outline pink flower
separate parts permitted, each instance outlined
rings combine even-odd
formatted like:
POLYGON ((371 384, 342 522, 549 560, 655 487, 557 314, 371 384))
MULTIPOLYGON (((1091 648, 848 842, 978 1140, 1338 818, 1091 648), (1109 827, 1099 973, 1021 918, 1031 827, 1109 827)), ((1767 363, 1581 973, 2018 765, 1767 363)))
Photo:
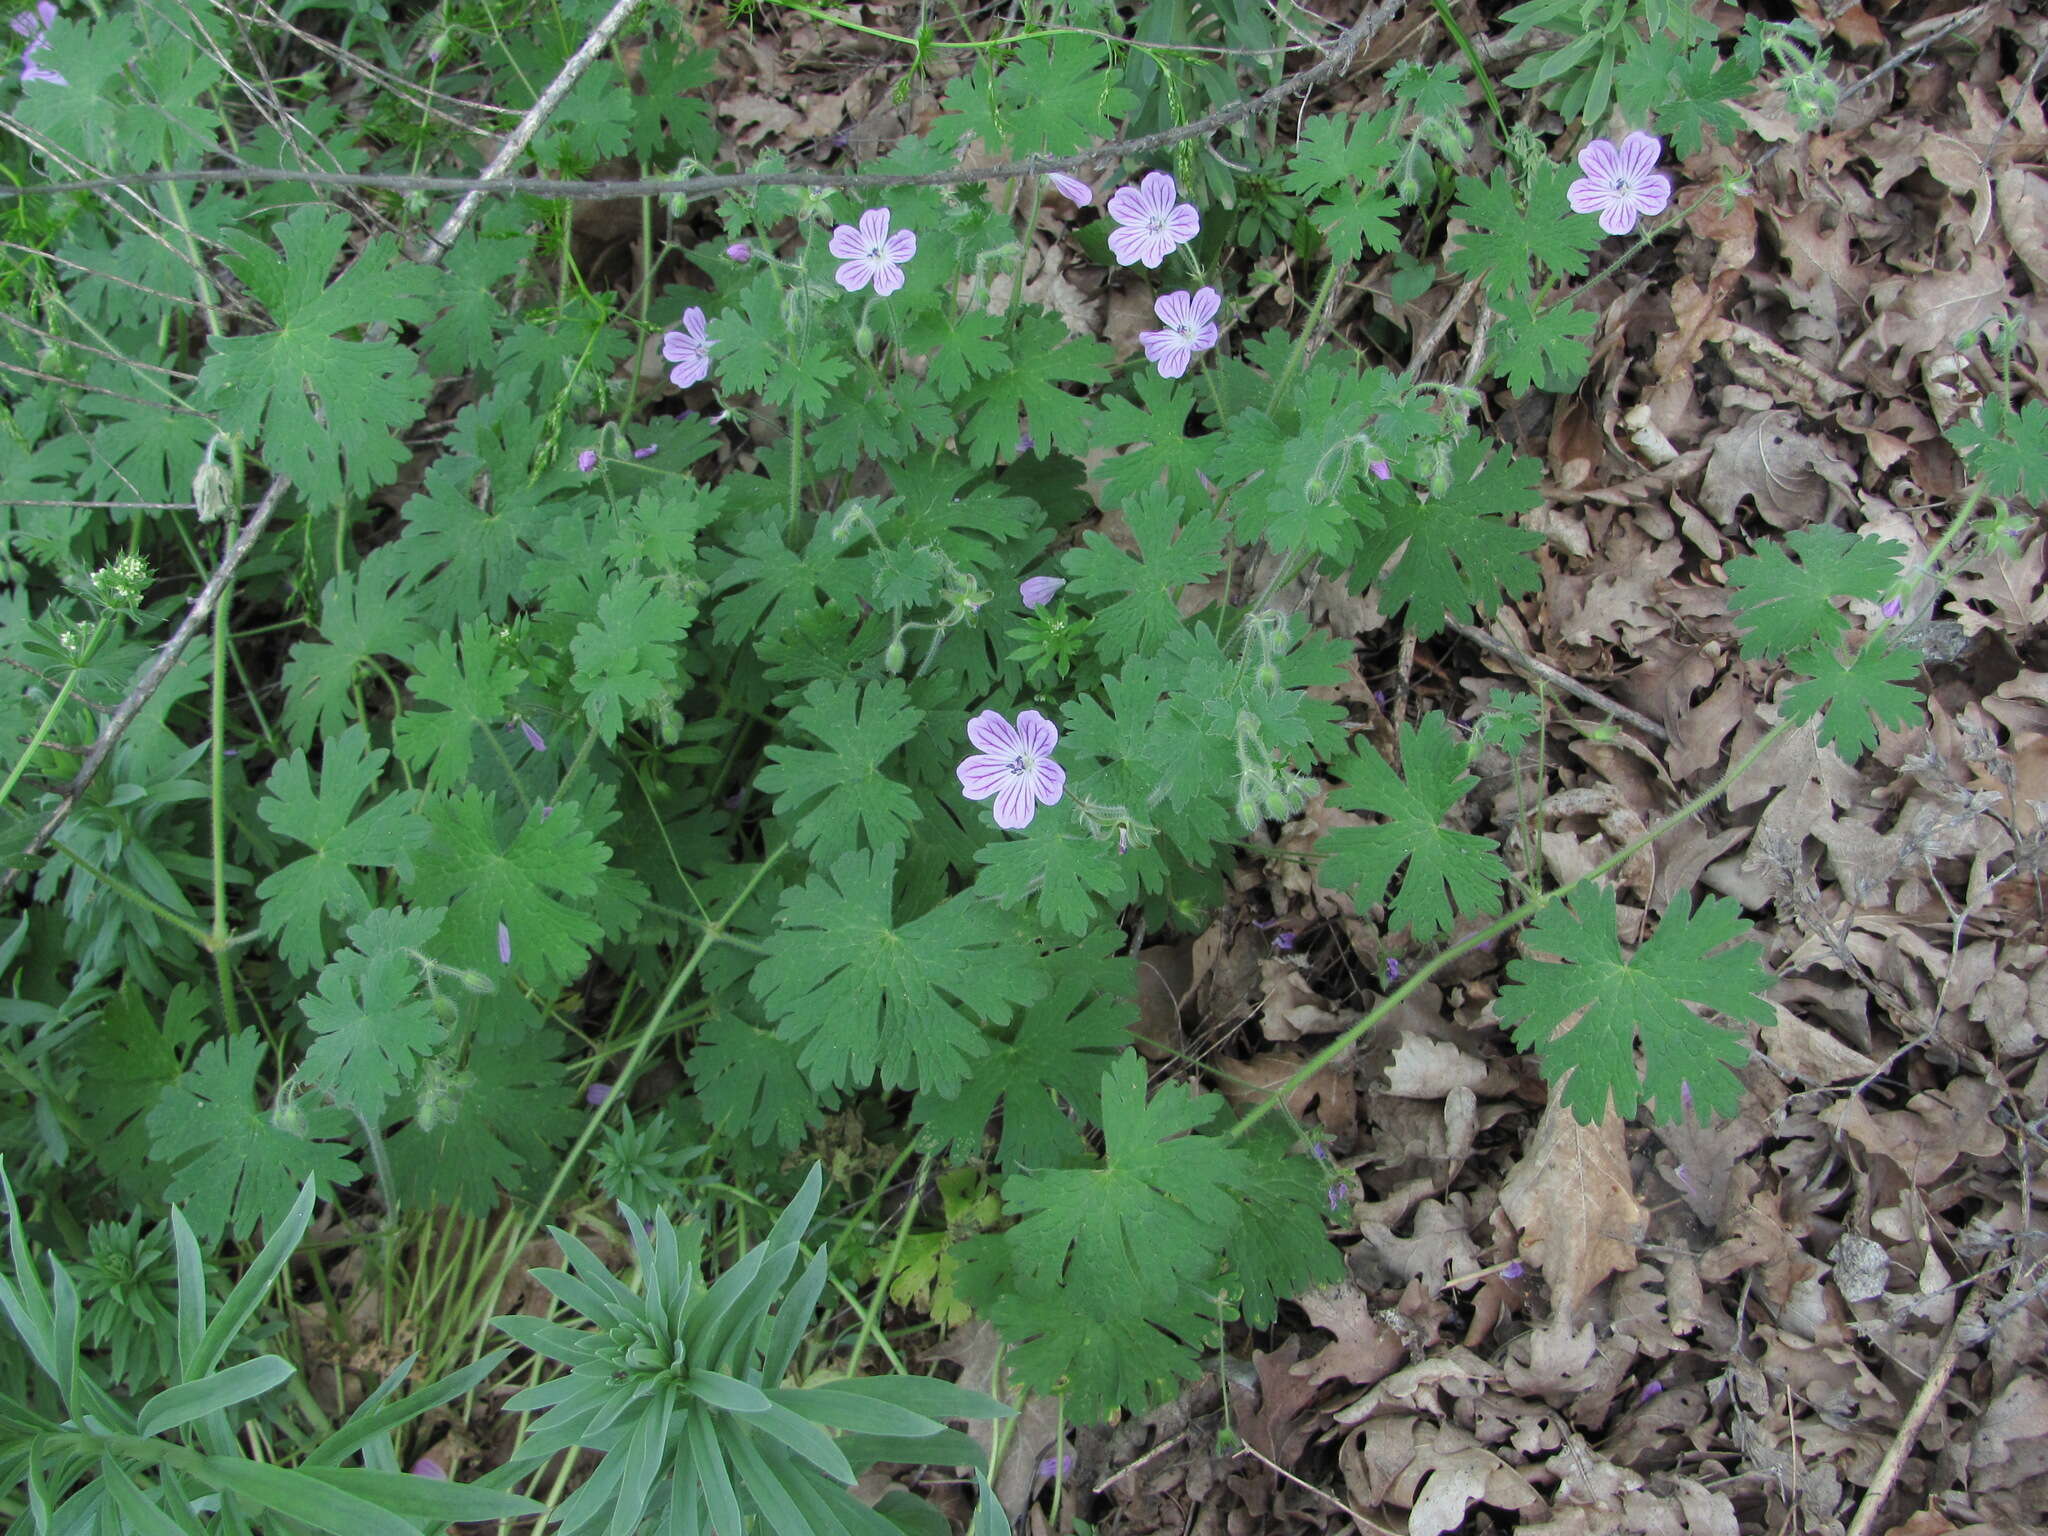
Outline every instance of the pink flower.
POLYGON ((1032 821, 1038 804, 1056 804, 1064 793, 1065 771, 1049 757, 1057 745, 1058 733, 1052 723, 1034 709, 1020 712, 1014 727, 1000 713, 989 709, 967 722, 968 739, 982 751, 961 761, 956 770, 964 795, 975 802, 995 797, 994 818, 998 827, 1008 830, 1022 829, 1032 821))
POLYGON ((684 311, 681 330, 664 333, 662 350, 664 358, 677 365, 669 371, 671 380, 678 388, 686 388, 706 378, 710 370, 709 348, 716 343, 707 336, 705 316, 701 308, 692 305, 684 311))
POLYGON ((1089 184, 1071 176, 1060 173, 1051 173, 1048 177, 1049 184, 1053 190, 1080 207, 1092 206, 1095 192, 1089 184))
POLYGON ((1368 467, 1371 474, 1376 478, 1383 481, 1391 479, 1391 467, 1389 461, 1382 459, 1371 461, 1368 467))
POLYGON ((1177 202, 1177 184, 1171 175, 1160 172, 1147 173, 1138 188, 1122 187, 1109 197, 1107 210, 1120 227, 1109 235, 1108 244, 1120 265, 1139 263, 1154 270, 1171 251, 1193 239, 1200 229, 1199 213, 1192 204, 1177 202))
POLYGON ((890 234, 891 209, 882 207, 862 212, 858 228, 843 224, 836 227, 829 246, 832 255, 843 258, 834 278, 847 292, 857 292, 871 283, 878 297, 886 297, 903 287, 902 265, 915 255, 918 237, 909 229, 890 234))
POLYGON ((50 0, 39 0, 32 10, 16 14, 10 21, 11 29, 28 42, 22 58, 21 78, 24 84, 34 82, 67 85, 68 81, 59 73, 37 62, 33 56, 47 47, 47 27, 58 18, 57 6, 50 0))
POLYGON ((1165 329, 1141 332, 1139 338, 1147 357, 1156 364, 1162 377, 1181 378, 1195 354, 1215 346, 1219 332, 1212 319, 1220 307, 1220 294, 1206 286, 1191 294, 1184 290, 1166 294, 1155 301, 1155 311, 1165 329))
POLYGON ((1064 578, 1037 576, 1024 580, 1019 587, 1020 600, 1027 609, 1036 609, 1050 602, 1055 595, 1066 583, 1064 578))
POLYGON ((1669 177, 1654 170, 1662 148, 1660 140, 1640 131, 1628 134, 1618 148, 1606 139, 1595 139, 1577 156, 1584 175, 1567 189, 1570 207, 1578 213, 1598 213, 1601 230, 1613 236, 1633 231, 1640 217, 1661 213, 1669 204, 1673 190, 1669 177))

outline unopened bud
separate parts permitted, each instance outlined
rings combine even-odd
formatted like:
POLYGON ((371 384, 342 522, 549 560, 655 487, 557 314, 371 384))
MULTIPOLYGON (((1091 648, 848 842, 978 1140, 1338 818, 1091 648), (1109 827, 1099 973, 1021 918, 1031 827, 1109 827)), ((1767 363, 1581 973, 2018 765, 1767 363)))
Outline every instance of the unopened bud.
POLYGON ((1274 664, 1269 661, 1261 664, 1257 669, 1255 675, 1256 682, 1261 689, 1270 692, 1278 689, 1280 682, 1279 672, 1274 664))
POLYGON ((884 669, 891 675, 899 675, 907 662, 907 649, 900 635, 890 641, 885 651, 883 661, 884 669))
POLYGON ((872 352, 875 342, 874 332, 868 324, 861 322, 856 328, 854 335, 854 346, 857 353, 864 356, 872 352))
POLYGON ((214 522, 226 514, 229 508, 232 489, 231 478, 226 468, 209 457, 195 473, 193 481, 193 497, 200 523, 214 522))

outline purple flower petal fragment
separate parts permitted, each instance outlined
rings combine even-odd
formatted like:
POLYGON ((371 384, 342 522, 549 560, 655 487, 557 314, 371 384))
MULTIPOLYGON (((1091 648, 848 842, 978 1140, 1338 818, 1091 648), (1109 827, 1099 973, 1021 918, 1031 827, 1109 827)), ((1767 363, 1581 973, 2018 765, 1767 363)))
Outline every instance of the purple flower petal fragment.
POLYGON ((1171 175, 1160 172, 1147 173, 1138 187, 1121 187, 1108 199, 1107 210, 1120 227, 1111 233, 1107 242, 1116 260, 1123 265, 1141 264, 1155 270, 1167 255, 1196 236, 1200 228, 1199 213, 1192 204, 1178 201, 1177 184, 1171 175))
POLYGON ((1054 191, 1080 207, 1092 206, 1094 200, 1094 190, 1089 184, 1071 176, 1061 173, 1051 173, 1048 177, 1049 184, 1054 191))
POLYGON ((653 455, 659 451, 659 444, 650 444, 634 450, 631 456, 636 460, 643 460, 653 455))
POLYGON ((448 1481, 448 1474, 438 1461, 430 1457, 423 1456, 416 1460, 410 1469, 411 1475, 434 1480, 448 1481))
POLYGON ((509 965, 512 959, 512 943, 509 928, 506 923, 500 921, 497 928, 498 950, 501 963, 509 965))
POLYGON ((904 285, 902 265, 913 257, 917 248, 917 236, 909 229, 890 233, 891 211, 887 206, 863 211, 858 226, 838 225, 830 241, 829 253, 842 259, 834 278, 847 292, 856 292, 872 284, 875 295, 886 298, 904 285))
POLYGON ((598 1082, 590 1085, 586 1090, 585 1099, 588 1106, 594 1108, 603 1105, 612 1093, 612 1084, 598 1082))
POLYGON ((1597 139, 1582 149, 1578 157, 1583 175, 1568 187, 1568 203, 1576 213, 1598 213, 1601 230, 1613 236, 1631 232, 1641 217, 1662 213, 1670 203, 1673 188, 1669 177, 1653 169, 1662 152, 1661 140, 1640 131, 1629 134, 1618 147, 1606 139, 1597 139))
POLYGON ((546 744, 544 739, 535 727, 523 719, 518 722, 518 726, 530 748, 536 752, 546 752, 546 744))
POLYGON ((1164 329, 1141 332, 1138 339, 1163 377, 1181 378, 1195 355, 1215 346, 1219 332, 1212 319, 1220 308, 1220 295, 1212 288, 1204 287, 1191 293, 1184 290, 1163 295, 1155 301, 1155 311, 1164 329))
POLYGON ((16 14, 10 21, 10 28, 27 42, 21 61, 21 79, 24 84, 36 82, 67 86, 66 78, 38 62, 34 55, 47 48, 47 29, 58 17, 58 10, 52 0, 39 0, 33 9, 16 14))
POLYGON ((725 251, 727 258, 737 263, 744 263, 750 260, 752 253, 750 245, 746 242, 735 242, 727 247, 725 251))
POLYGON ((1026 609, 1034 609, 1047 605, 1066 583, 1065 577, 1037 576, 1025 579, 1019 586, 1019 596, 1026 609))
POLYGON ((678 388, 686 388, 706 378, 710 370, 709 348, 716 343, 707 335, 705 315, 700 307, 690 306, 684 312, 681 330, 664 333, 662 351, 665 359, 677 365, 669 371, 671 380, 678 388))
POLYGON ((1056 804, 1064 794, 1065 772, 1050 756, 1057 746, 1058 732, 1051 722, 1034 709, 1020 712, 1014 726, 998 711, 988 710, 972 718, 967 725, 968 740, 981 751, 961 761, 956 770, 963 794, 974 802, 993 798, 995 824, 1008 831, 1029 826, 1039 804, 1056 804))
POLYGON ((585 448, 578 453, 577 460, 577 466, 580 472, 587 474, 592 472, 596 468, 599 456, 595 449, 585 448))
POLYGON ((1368 464, 1368 469, 1373 476, 1382 481, 1391 479, 1391 467, 1389 461, 1381 459, 1372 461, 1368 464))

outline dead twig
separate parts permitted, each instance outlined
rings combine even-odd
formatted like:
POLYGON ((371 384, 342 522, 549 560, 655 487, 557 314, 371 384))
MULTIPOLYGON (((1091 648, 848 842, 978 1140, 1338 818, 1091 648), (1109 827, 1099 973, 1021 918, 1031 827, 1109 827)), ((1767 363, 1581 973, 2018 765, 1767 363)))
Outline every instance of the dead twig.
POLYGON ((1449 626, 1461 635, 1549 685, 1595 707, 1615 720, 1662 741, 1669 741, 1669 733, 1657 722, 1579 682, 1550 665, 1477 628, 1452 620, 1449 626))
POLYGON ((1909 1455, 1914 1451, 1919 1433, 1955 1370, 1962 1350, 1970 1339, 1985 1308, 1989 1288, 1981 1280, 1949 1327, 1935 1361, 1884 1456, 1847 1531, 1847 1536, 1869 1536, 1909 1455))
POLYGON ((1382 1536, 1397 1536, 1397 1533, 1359 1513, 1334 1495, 1308 1482, 1282 1467, 1248 1443, 1240 1443, 1237 1455, 1249 1454, 1281 1477, 1343 1512, 1363 1529, 1378 1533, 1382 1536))

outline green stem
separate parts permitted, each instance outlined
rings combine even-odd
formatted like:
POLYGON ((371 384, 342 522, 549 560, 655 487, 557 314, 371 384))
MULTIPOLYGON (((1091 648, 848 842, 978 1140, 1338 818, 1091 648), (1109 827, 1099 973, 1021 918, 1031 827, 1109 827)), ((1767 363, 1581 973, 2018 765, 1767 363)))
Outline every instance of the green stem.
POLYGON ((926 1189, 931 1169, 931 1158, 923 1157, 920 1162, 912 1193, 898 1222, 886 1262, 880 1271, 870 1304, 862 1309, 862 1325, 846 1370, 847 1376, 857 1378, 867 1345, 875 1332, 879 1315, 886 1301, 889 1285, 896 1273, 902 1250, 926 1189))
POLYGON ((1347 263, 1342 261, 1332 261, 1327 269, 1280 376, 1275 382, 1269 409, 1276 408, 1286 389, 1303 363, 1311 340, 1320 323, 1322 312, 1335 290, 1347 263))
MULTIPOLYGON (((604 1124, 612 1104, 623 1104, 660 1028, 685 987, 723 932, 723 921, 706 925, 706 929, 663 993, 615 1079, 612 1093, 588 1115, 576 1140, 560 1160, 545 1193, 528 1214, 512 1225, 512 1240, 505 1245, 493 1284, 485 1289, 487 1298, 495 1299, 505 1278, 562 1194, 570 1177, 604 1124)), ((752 873, 727 911, 739 912, 790 845, 786 841, 771 851, 752 873)), ((481 1331, 486 1321, 479 1319, 465 1326, 481 1331)))
POLYGON ((109 626, 109 619, 103 614, 80 654, 80 660, 63 679, 56 697, 48 707, 0 789, 0 805, 8 800, 30 762, 53 730, 56 721, 74 689, 81 669, 95 653, 109 626))
POLYGON ((197 923, 167 908, 163 904, 98 866, 63 842, 53 839, 49 847, 67 858, 84 872, 110 889, 188 935, 203 949, 210 950, 215 942, 213 934, 197 923))
POLYGON ((1467 34, 1457 22, 1447 0, 1433 0, 1434 7, 1444 25, 1471 65, 1504 142, 1508 137, 1510 130, 1484 64, 1467 34))
MULTIPOLYGON (((1738 781, 1773 744, 1805 723, 1784 719, 1765 733, 1718 780, 1654 826, 1568 885, 1530 898, 1499 919, 1417 967, 1404 983, 1307 1061, 1231 1129, 1231 1138, 1243 1135, 1327 1066, 1350 1050, 1367 1033, 1401 1005, 1437 972, 1458 958, 1514 930, 1551 905, 1622 865, 1710 805, 1738 781)), ((1981 486, 1973 487, 1962 512, 1923 562, 1930 570, 1973 520, 1975 507, 1983 494, 1981 486)), ((1866 645, 1891 626, 1891 619, 1883 619, 1869 631, 1866 645)))

